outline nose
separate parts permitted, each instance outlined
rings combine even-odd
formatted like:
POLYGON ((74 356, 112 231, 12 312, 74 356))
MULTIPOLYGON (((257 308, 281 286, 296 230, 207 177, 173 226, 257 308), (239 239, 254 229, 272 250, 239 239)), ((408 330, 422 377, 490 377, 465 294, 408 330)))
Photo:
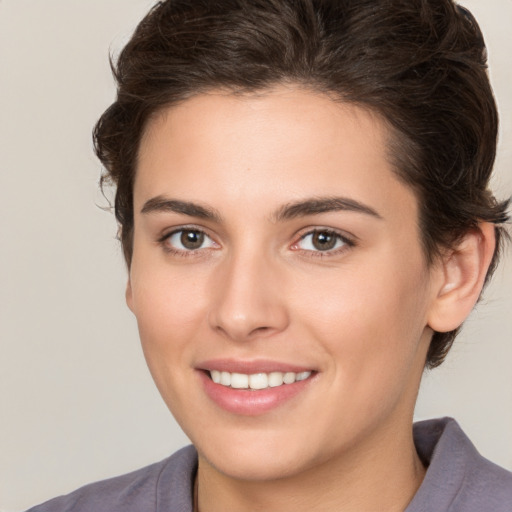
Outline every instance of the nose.
POLYGON ((283 276, 277 265, 266 259, 261 255, 253 254, 246 257, 242 255, 234 256, 222 263, 222 269, 217 269, 214 287, 216 291, 213 296, 209 319, 211 328, 234 341, 246 341, 260 337, 267 337, 285 330, 289 323, 289 316, 284 297, 283 276))

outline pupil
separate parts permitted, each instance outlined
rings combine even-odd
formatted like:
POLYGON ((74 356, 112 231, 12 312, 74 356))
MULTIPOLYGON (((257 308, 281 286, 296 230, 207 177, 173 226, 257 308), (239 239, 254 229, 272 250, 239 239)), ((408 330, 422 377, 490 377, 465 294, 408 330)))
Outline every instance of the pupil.
POLYGON ((184 247, 188 249, 195 249, 200 248, 203 243, 204 239, 204 234, 196 231, 183 231, 181 235, 181 242, 184 247))
POLYGON ((327 232, 316 232, 313 236, 313 244, 315 248, 321 251, 329 250, 335 247, 336 241, 336 237, 331 234, 327 232))

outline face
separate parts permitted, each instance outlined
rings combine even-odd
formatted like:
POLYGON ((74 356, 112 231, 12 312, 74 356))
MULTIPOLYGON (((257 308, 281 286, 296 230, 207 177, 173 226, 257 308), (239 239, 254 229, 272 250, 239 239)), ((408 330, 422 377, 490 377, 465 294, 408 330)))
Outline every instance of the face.
POLYGON ((282 87, 257 95, 236 96, 222 92, 200 95, 168 110, 152 120, 141 143, 134 193, 134 249, 126 299, 138 322, 143 348, 151 373, 167 405, 200 453, 200 462, 228 476, 252 479, 269 479, 290 475, 373 448, 387 435, 410 430, 414 404, 431 332, 426 321, 432 299, 431 274, 423 256, 417 224, 418 208, 413 192, 396 178, 386 154, 386 128, 378 117, 358 107, 343 104, 309 91, 282 87))

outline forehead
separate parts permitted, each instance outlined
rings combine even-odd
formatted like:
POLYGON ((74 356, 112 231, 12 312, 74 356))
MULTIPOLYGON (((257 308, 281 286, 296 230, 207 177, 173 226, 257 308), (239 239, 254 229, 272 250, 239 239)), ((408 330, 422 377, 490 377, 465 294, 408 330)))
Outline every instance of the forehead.
POLYGON ((135 191, 135 208, 152 197, 163 194, 177 195, 188 200, 202 199, 236 205, 240 197, 251 200, 253 205, 275 205, 306 196, 323 196, 335 193, 371 204, 376 208, 399 211, 405 203, 415 211, 416 206, 413 194, 397 177, 388 157, 388 140, 391 134, 380 117, 367 109, 331 99, 325 95, 308 90, 283 86, 257 94, 235 94, 219 91, 199 95, 161 112, 149 122, 140 146, 135 191))

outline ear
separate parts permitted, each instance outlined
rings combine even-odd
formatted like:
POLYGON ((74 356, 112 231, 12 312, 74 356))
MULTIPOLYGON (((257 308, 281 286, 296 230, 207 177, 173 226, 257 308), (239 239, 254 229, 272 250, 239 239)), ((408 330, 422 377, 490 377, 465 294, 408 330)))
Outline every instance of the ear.
POLYGON ((479 297, 482 290, 487 272, 493 256, 496 242, 495 237, 495 229, 493 223, 479 223, 478 228, 468 232, 456 247, 448 252, 442 259, 436 271, 439 277, 436 281, 435 296, 428 315, 428 324, 434 331, 447 332, 458 328, 471 312, 479 297))
POLYGON ((126 288, 125 293, 125 297, 126 303, 129 309, 133 312, 134 312, 133 305, 133 296, 131 282, 130 276, 128 279, 126 288))

